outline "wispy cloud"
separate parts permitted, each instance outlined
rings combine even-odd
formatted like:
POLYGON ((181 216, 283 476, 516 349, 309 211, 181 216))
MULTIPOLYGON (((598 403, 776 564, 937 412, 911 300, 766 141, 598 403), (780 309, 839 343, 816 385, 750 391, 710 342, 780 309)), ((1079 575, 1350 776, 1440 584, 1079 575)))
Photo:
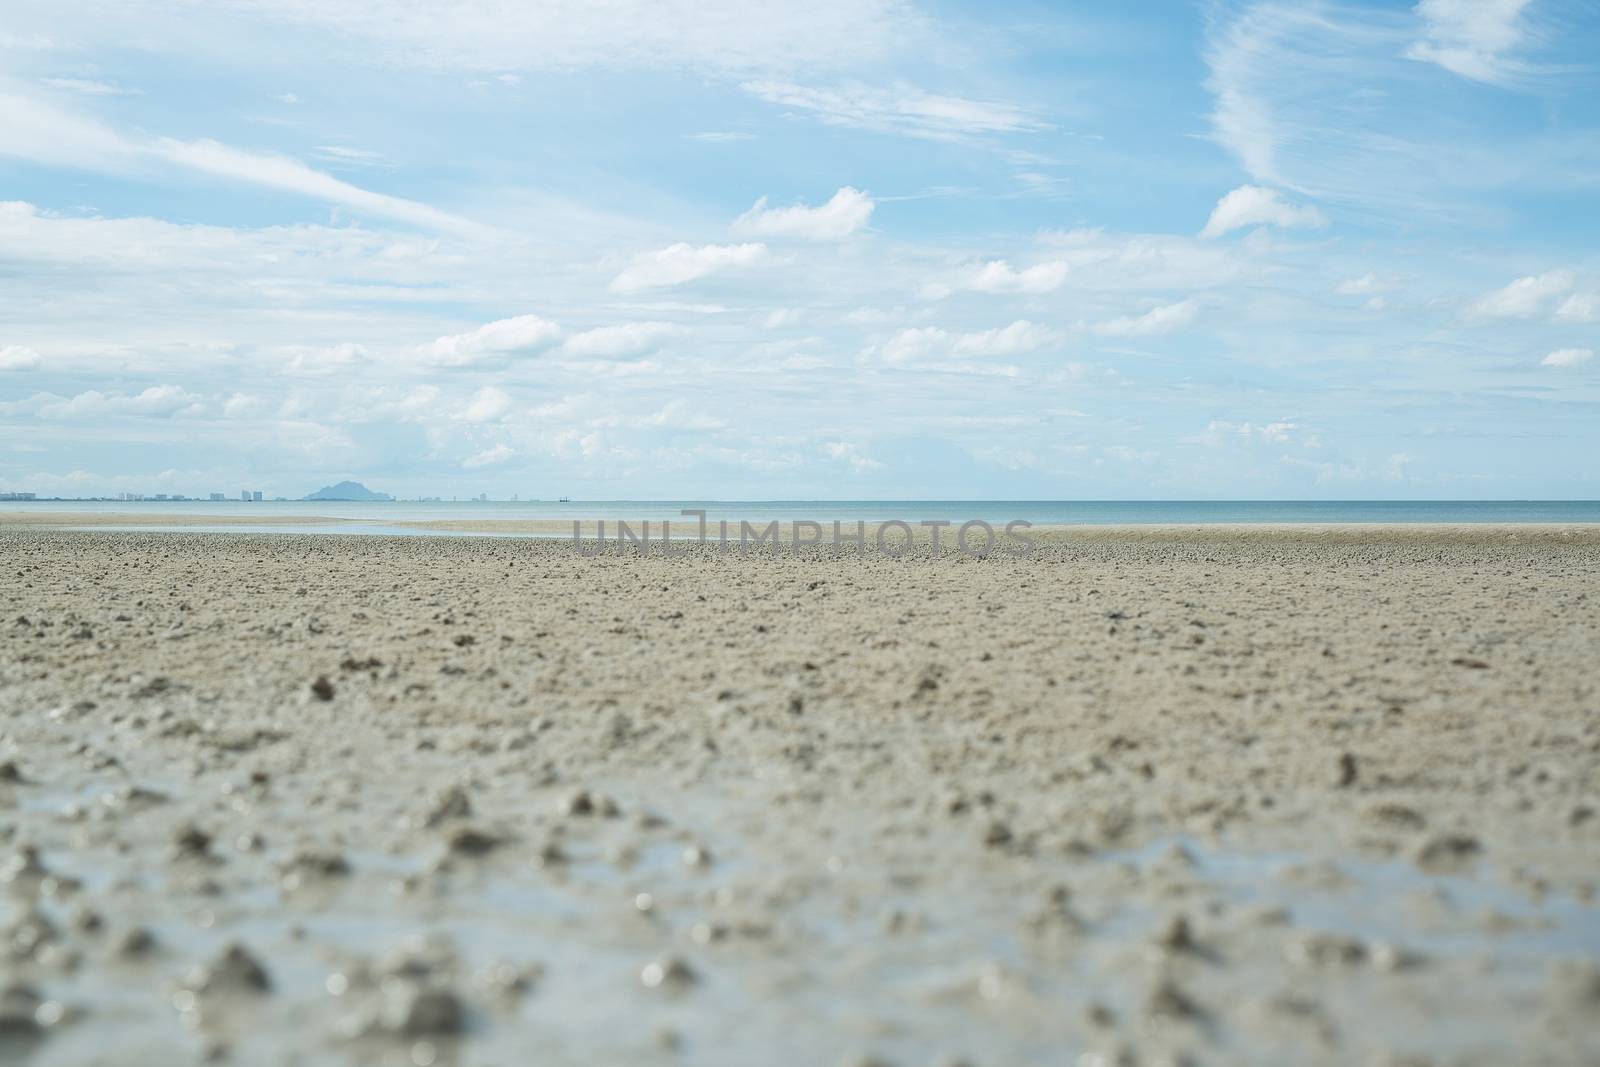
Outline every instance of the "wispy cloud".
POLYGON ((370 191, 325 174, 289 157, 241 150, 209 140, 187 142, 163 138, 151 145, 151 150, 162 158, 195 170, 238 181, 269 186, 344 205, 362 213, 401 220, 428 228, 482 235, 491 233, 487 227, 415 201, 370 191))
POLYGON ((383 158, 381 154, 374 151, 338 145, 321 145, 314 148, 313 153, 317 158, 330 162, 349 165, 353 164, 372 165, 380 162, 383 158))
POLYGON ((89 390, 65 398, 43 393, 28 400, 4 406, 9 409, 30 409, 38 418, 69 421, 124 416, 165 418, 199 412, 203 398, 175 384, 164 384, 149 387, 136 394, 129 394, 89 390))
MULTIPOLYGON (((339 41, 356 42, 380 53, 387 61, 430 69, 463 70, 496 76, 517 71, 601 68, 750 72, 832 68, 880 57, 914 40, 920 21, 902 0, 811 0, 803 5, 784 0, 697 0, 693 3, 661 3, 656 0, 518 0, 456 0, 448 5, 420 4, 410 0, 238 0, 227 7, 232 21, 254 16, 264 23, 289 23, 333 33, 339 41)), ((151 19, 174 14, 148 1, 142 6, 151 19)))
POLYGON ((1171 333, 1191 324, 1199 311, 1199 304, 1193 300, 1186 300, 1156 307, 1140 315, 1118 317, 1098 324, 1093 328, 1095 333, 1108 336, 1148 336, 1171 333))
POLYGON ((749 81, 742 88, 762 99, 811 114, 826 123, 884 132, 947 140, 982 134, 1023 133, 1044 130, 1048 126, 1018 106, 931 93, 905 84, 887 89, 856 84, 821 89, 780 81, 749 81))
MULTIPOLYGON (((1438 0, 1406 13, 1379 5, 1222 1, 1209 21, 1204 51, 1213 106, 1210 117, 1212 136, 1257 183, 1322 200, 1358 205, 1369 214, 1461 216, 1471 193, 1521 184, 1556 188, 1591 187, 1597 157, 1593 138, 1548 135, 1551 129, 1572 125, 1554 116, 1510 126, 1496 122, 1467 95, 1444 96, 1428 91, 1416 60, 1442 64, 1473 80, 1532 85, 1510 49, 1530 47, 1533 37, 1521 28, 1527 16, 1519 0, 1438 0)), ((1564 83, 1553 70, 1541 83, 1555 89, 1564 83)))
POLYGON ((1376 295, 1391 291, 1395 283, 1378 275, 1374 272, 1369 272, 1361 276, 1347 279, 1341 282, 1334 288, 1337 295, 1350 296, 1376 295))
POLYGON ((432 229, 484 236, 491 232, 487 227, 422 203, 400 197, 369 191, 324 173, 288 156, 237 149, 210 139, 187 141, 166 137, 128 137, 94 119, 23 94, 0 92, 0 154, 47 164, 121 174, 157 166, 176 166, 237 182, 270 187, 345 206, 360 213, 395 219, 432 229))
POLYGON ((681 332, 679 327, 670 323, 649 321, 598 327, 572 335, 560 347, 564 355, 583 358, 616 359, 638 356, 659 349, 665 340, 681 332))
POLYGON ((614 277, 610 285, 612 291, 622 293, 684 284, 725 270, 750 266, 767 257, 767 247, 761 243, 748 243, 733 245, 712 244, 696 246, 681 242, 659 250, 638 254, 624 270, 614 277))
POLYGON ((1036 351, 1058 341, 1061 335, 1055 330, 1026 320, 1018 320, 1008 325, 986 330, 965 332, 951 331, 937 327, 918 327, 902 329, 874 351, 887 363, 902 365, 930 358, 973 357, 982 359, 1017 356, 1036 351))
POLYGON ((461 464, 464 469, 477 469, 503 463, 514 457, 517 453, 509 446, 503 443, 467 456, 461 464))
POLYGON ((1522 15, 1530 0, 1421 0, 1414 9, 1422 24, 1422 39, 1411 44, 1405 52, 1406 58, 1432 63, 1470 80, 1499 85, 1511 83, 1527 68, 1509 55, 1523 40, 1522 15))
POLYGON ((853 471, 860 472, 882 469, 884 465, 865 454, 856 443, 843 441, 833 441, 822 444, 822 450, 829 458, 847 464, 853 471))
POLYGON ((91 96, 139 95, 139 90, 129 89, 96 80, 73 78, 46 78, 44 84, 51 88, 91 96))

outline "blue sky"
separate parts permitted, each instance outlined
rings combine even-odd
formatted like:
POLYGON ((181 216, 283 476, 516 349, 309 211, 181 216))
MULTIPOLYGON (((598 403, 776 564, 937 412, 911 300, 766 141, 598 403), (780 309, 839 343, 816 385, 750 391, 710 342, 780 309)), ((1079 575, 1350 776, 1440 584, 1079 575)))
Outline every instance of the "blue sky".
POLYGON ((1421 3, 914 3, 907 0, 522 0, 61 0, 0 13, 0 487, 54 495, 261 490, 292 497, 349 476, 398 495, 777 498, 1461 498, 1600 497, 1600 8, 1574 0, 1425 0, 1421 3))

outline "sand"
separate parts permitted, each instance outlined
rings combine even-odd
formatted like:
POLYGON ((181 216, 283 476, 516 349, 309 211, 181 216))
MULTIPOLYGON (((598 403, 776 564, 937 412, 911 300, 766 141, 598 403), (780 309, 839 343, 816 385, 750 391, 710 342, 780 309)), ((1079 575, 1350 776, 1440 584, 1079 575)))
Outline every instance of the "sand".
POLYGON ((751 1064, 1592 1063, 1600 1059, 1600 532, 1580 527, 1059 531, 1031 557, 580 554, 562 540, 45 530, 0 528, 0 1061, 38 1063, 751 1064))

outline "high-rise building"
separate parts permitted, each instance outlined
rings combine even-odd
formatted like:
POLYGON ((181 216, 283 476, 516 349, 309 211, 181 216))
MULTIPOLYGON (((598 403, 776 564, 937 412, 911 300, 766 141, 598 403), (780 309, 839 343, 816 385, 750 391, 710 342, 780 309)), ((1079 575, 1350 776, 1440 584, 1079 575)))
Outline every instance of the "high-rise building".
POLYGON ((252 501, 259 502, 263 500, 263 491, 252 491, 251 496, 252 501))
POLYGON ((208 494, 211 501, 223 501, 225 498, 225 494, 220 492, 212 492, 208 494))

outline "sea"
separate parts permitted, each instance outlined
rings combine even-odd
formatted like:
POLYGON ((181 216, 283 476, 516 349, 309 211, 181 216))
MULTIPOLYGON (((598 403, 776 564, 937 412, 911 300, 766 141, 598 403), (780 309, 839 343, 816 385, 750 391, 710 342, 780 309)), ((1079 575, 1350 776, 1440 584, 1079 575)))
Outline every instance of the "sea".
POLYGON ((380 502, 270 501, 36 501, 0 503, 0 509, 56 513, 60 524, 71 525, 70 515, 137 514, 139 529, 157 528, 160 515, 205 516, 212 531, 423 534, 405 523, 463 520, 542 520, 673 521, 675 536, 690 533, 697 519, 682 512, 703 510, 712 526, 720 520, 845 522, 946 521, 956 524, 975 519, 1000 527, 1017 519, 1034 525, 1381 524, 1473 524, 1600 523, 1600 500, 1053 500, 747 500, 396 501, 380 502), (284 523, 297 517, 345 519, 334 525, 284 523), (271 516, 271 526, 258 521, 271 516))

